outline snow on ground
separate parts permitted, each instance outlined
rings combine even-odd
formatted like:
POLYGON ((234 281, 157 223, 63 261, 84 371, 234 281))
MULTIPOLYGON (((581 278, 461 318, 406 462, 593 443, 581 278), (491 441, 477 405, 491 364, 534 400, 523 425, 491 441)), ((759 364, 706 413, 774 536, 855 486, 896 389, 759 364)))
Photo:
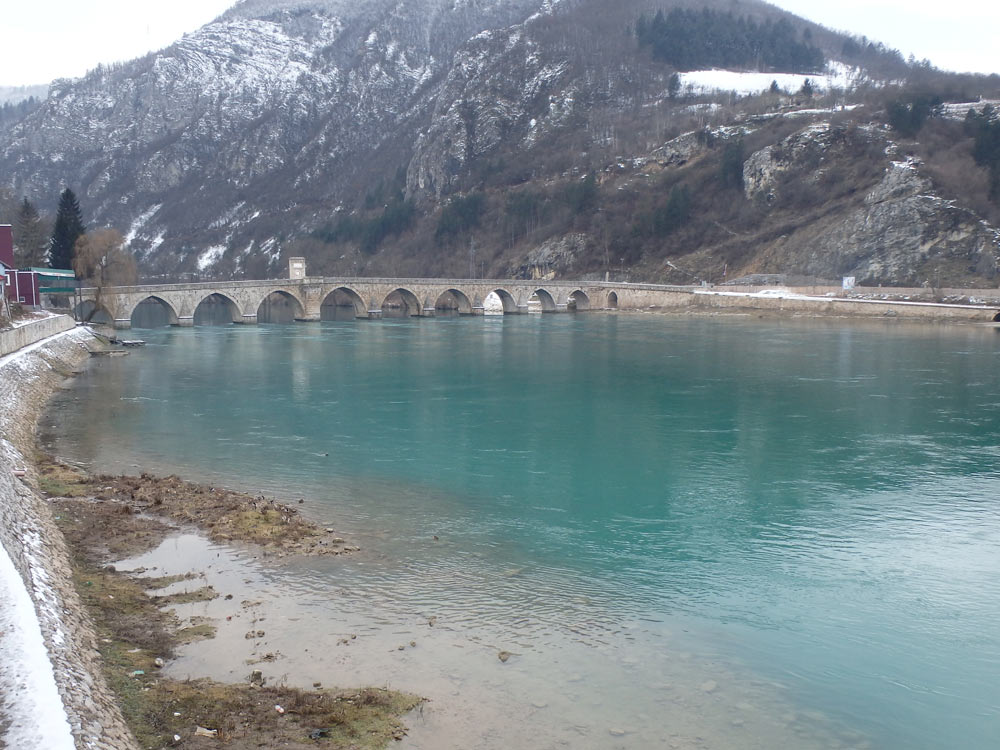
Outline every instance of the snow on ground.
POLYGON ((130 245, 145 225, 162 206, 162 204, 156 204, 141 214, 132 222, 124 241, 126 246, 130 245))
POLYGON ((38 310, 26 314, 19 318, 9 321, 11 328, 18 328, 38 321, 50 317, 54 317, 56 314, 42 310, 38 310))
POLYGON ((723 70, 705 70, 680 73, 681 91, 694 94, 710 94, 717 91, 732 92, 742 95, 758 94, 769 89, 774 80, 783 91, 794 93, 800 90, 807 78, 816 92, 828 92, 831 88, 848 89, 869 81, 860 70, 834 61, 829 64, 826 71, 814 74, 746 72, 723 70))
POLYGON ((1000 100, 979 100, 979 101, 956 103, 946 103, 941 106, 942 116, 948 119, 959 120, 963 120, 971 108, 981 114, 986 106, 992 107, 994 111, 994 118, 1000 116, 1000 100))
POLYGON ((484 300, 484 314, 503 314, 503 304, 501 298, 495 292, 491 292, 484 300))
POLYGON ((197 261, 198 271, 203 272, 216 263, 221 259, 227 249, 225 245, 216 245, 208 248, 199 255, 197 261))
POLYGON ((75 747, 68 719, 56 686, 53 669, 46 649, 33 603, 6 549, 0 544, 0 679, 3 714, 10 725, 2 738, 7 747, 22 750, 71 750, 75 747))
POLYGON ((882 299, 872 299, 852 297, 836 297, 833 293, 829 293, 825 296, 806 295, 779 288, 774 288, 751 292, 720 291, 707 289, 694 289, 693 294, 749 298, 803 300, 817 302, 828 302, 832 301, 845 303, 872 304, 903 306, 936 307, 972 309, 982 309, 984 305, 962 304, 882 299))
MULTIPOLYGON (((73 750, 75 746, 65 708, 57 689, 52 662, 44 641, 40 621, 48 622, 54 645, 64 646, 64 634, 61 624, 62 606, 42 561, 42 539, 39 529, 30 525, 20 531, 19 554, 25 566, 34 601, 6 548, 0 543, 0 725, 4 726, 0 745, 21 750, 73 750)), ((40 341, 0 358, 0 384, 13 375, 12 370, 22 370, 20 377, 29 377, 45 364, 26 356, 65 336, 81 342, 92 335, 76 327, 40 341)), ((23 459, 13 445, 0 437, 0 465, 5 468, 23 466, 23 459)), ((12 415, 20 406, 14 402, 16 388, 0 388, 0 409, 12 415)), ((13 491, 0 485, 0 489, 13 495, 13 491)))

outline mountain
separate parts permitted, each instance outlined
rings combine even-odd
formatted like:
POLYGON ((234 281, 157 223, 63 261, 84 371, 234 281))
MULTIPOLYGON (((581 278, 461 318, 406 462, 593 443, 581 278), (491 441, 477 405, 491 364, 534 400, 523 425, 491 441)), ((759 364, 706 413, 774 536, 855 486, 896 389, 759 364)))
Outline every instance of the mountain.
POLYGON ((44 99, 47 95, 48 89, 48 85, 30 85, 26 86, 0 86, 0 105, 4 105, 8 104, 13 105, 32 98, 39 99, 44 99))
POLYGON ((862 39, 847 38, 756 1, 706 3, 576 0, 247 0, 169 47, 132 62, 96 69, 82 79, 54 81, 43 104, 0 124, 0 171, 14 196, 26 195, 50 210, 64 184, 74 187, 90 224, 115 226, 127 235, 146 275, 262 276, 280 273, 287 255, 306 255, 312 272, 370 275, 622 275, 667 282, 766 272, 899 283, 985 283, 996 273, 998 209, 989 195, 989 167, 976 163, 966 110, 986 107, 977 97, 1000 98, 1000 79, 945 75, 862 39), (888 126, 890 106, 912 107, 919 90, 934 98, 919 135, 903 137, 888 126), (717 81, 758 91, 750 95, 710 92, 717 81), (739 72, 722 78, 699 69, 725 65, 739 72), (964 102, 947 110, 938 100, 964 102))

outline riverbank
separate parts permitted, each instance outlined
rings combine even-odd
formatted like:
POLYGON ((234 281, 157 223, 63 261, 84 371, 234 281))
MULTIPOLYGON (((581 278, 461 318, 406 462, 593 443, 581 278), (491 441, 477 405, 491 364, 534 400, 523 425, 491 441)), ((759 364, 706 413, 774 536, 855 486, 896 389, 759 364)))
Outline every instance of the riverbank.
POLYGON ((70 329, 34 342, 0 359, 0 530, 0 539, 18 577, 7 581, 31 598, 29 611, 18 611, 13 624, 41 648, 28 652, 23 649, 23 642, 5 628, 0 642, 4 658, 0 662, 0 682, 3 686, 3 738, 10 747, 42 749, 72 747, 106 750, 131 750, 135 746, 112 693, 102 677, 96 636, 74 587, 69 554, 49 507, 35 488, 36 474, 31 462, 34 452, 34 425, 50 395, 89 358, 87 347, 94 341, 91 332, 73 327, 70 320, 70 329))
POLYGON ((30 749, 81 748, 112 750, 169 746, 205 747, 225 738, 229 747, 315 747, 318 740, 330 747, 378 748, 406 733, 398 718, 420 702, 416 696, 374 688, 347 691, 323 689, 303 690, 270 684, 255 670, 240 684, 169 679, 162 672, 176 646, 214 634, 209 621, 185 627, 169 608, 219 596, 208 587, 189 587, 186 582, 199 579, 197 570, 177 581, 128 576, 113 570, 112 561, 156 547, 163 539, 192 527, 201 528, 209 539, 244 544, 266 557, 349 554, 358 551, 329 530, 303 520, 294 508, 259 497, 189 484, 174 477, 92 477, 36 452, 34 426, 50 395, 81 367, 96 343, 90 331, 76 328, 34 343, 0 360, 0 423, 4 437, 0 452, 0 508, 3 546, 12 563, 0 589, 6 617, 0 641, 0 685, 4 685, 0 731, 7 746, 30 749), (179 585, 185 590, 167 592, 166 587, 179 585))

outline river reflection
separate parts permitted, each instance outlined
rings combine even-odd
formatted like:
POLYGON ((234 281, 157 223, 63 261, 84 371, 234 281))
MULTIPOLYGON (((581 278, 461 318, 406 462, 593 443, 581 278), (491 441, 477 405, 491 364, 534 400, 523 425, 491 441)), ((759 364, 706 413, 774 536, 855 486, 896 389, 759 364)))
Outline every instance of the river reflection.
MULTIPOLYGON (((992 328, 781 322, 583 314, 579 315, 391 320, 151 331, 147 348, 127 358, 97 362, 48 413, 44 438, 61 454, 101 469, 168 471, 306 502, 306 512, 358 540, 366 552, 355 558, 248 572, 270 582, 288 654, 306 639, 363 628, 366 646, 316 663, 347 678, 434 690, 434 709, 409 741, 412 747, 433 747, 435 737, 463 737, 461 746, 686 747, 821 747, 864 744, 882 748, 991 747, 998 736, 1000 565, 1000 345, 992 328), (423 648, 396 655, 396 641, 424 640, 428 616, 449 624, 423 648), (520 655, 503 666, 494 657, 500 648, 520 655)), ((223 668, 208 646, 185 655, 184 667, 223 668)), ((301 653, 287 664, 312 675, 301 653)), ((259 565, 241 559, 235 571, 259 565)))

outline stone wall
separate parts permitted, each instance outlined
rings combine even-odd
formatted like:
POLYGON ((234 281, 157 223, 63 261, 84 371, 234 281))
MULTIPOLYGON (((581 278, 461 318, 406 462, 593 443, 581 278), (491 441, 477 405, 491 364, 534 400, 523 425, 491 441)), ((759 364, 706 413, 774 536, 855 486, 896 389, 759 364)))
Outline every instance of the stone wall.
MULTIPOLYGON (((30 464, 35 445, 35 423, 52 392, 88 357, 87 346, 94 336, 83 328, 68 331, 34 349, 0 363, 0 475, 0 541, 14 563, 35 606, 42 634, 52 664, 57 688, 65 709, 78 750, 134 750, 137 746, 102 675, 96 635, 73 585, 68 550, 46 501, 32 488, 36 481, 30 464), (27 477, 14 476, 14 469, 27 468, 27 477)), ((39 341, 39 334, 73 325, 73 320, 62 317, 43 320, 8 332, 39 341)))
POLYGON ((60 315, 41 319, 27 323, 11 329, 0 329, 0 357, 4 356, 24 347, 48 337, 75 327, 75 322, 70 316, 60 315))

